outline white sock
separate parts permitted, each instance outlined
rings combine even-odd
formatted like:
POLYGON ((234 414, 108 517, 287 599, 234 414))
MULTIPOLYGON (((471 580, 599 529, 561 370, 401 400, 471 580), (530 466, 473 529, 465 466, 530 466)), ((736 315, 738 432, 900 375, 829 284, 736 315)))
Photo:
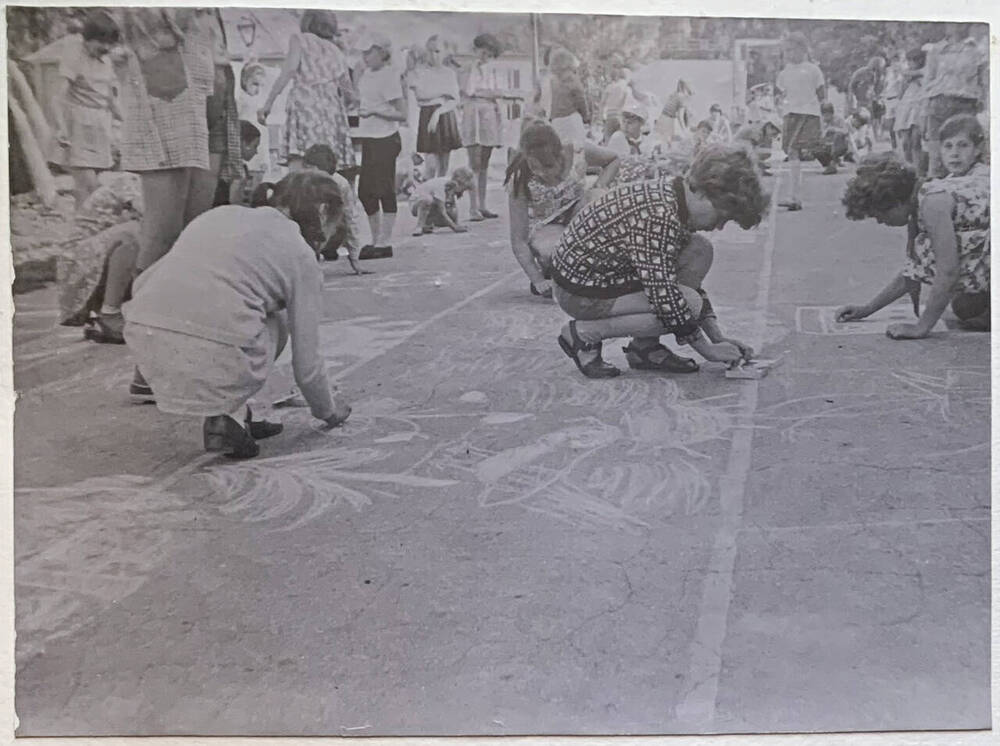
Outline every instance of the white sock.
POLYGON ((396 219, 396 213, 382 213, 381 226, 381 233, 380 240, 374 245, 379 246, 390 246, 392 234, 396 219))
POLYGON ((247 409, 246 404, 239 406, 231 412, 226 414, 242 426, 244 425, 246 417, 247 409))
POLYGON ((378 212, 368 216, 371 235, 371 244, 377 247, 380 236, 381 214, 378 212))
POLYGON ((121 315, 121 306, 111 306, 106 304, 101 306, 100 313, 103 315, 121 315))

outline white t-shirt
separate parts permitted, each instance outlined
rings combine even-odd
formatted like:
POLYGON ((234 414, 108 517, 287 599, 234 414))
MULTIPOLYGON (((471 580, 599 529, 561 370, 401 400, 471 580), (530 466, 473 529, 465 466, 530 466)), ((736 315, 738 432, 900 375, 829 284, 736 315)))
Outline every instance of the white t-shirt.
MULTIPOLYGON (((361 110, 381 108, 391 101, 403 98, 402 84, 399 72, 392 65, 386 65, 376 71, 365 70, 360 77, 358 84, 361 110)), ((360 117, 357 133, 357 137, 376 138, 388 137, 398 131, 400 122, 383 118, 379 116, 360 117)))
POLYGON ((446 202, 447 198, 446 187, 450 179, 446 176, 428 180, 417 185, 410 200, 417 203, 439 201, 446 202))
POLYGON ((820 116, 820 102, 815 91, 825 84, 823 73, 817 65, 808 61, 797 64, 789 64, 780 72, 777 78, 777 86, 785 93, 784 114, 792 113, 816 115, 820 116))

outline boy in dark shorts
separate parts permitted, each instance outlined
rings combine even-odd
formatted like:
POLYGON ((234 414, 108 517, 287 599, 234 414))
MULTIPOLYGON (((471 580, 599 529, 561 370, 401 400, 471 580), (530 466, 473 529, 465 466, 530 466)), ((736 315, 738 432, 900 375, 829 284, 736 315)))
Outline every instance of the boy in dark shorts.
POLYGON ((802 210, 802 203, 800 197, 802 177, 801 170, 801 160, 811 160, 821 144, 820 104, 825 100, 825 79, 819 67, 808 60, 808 41, 802 32, 792 32, 786 40, 786 56, 789 61, 779 74, 776 82, 783 99, 782 106, 784 114, 782 147, 788 156, 791 175, 789 199, 778 204, 792 211, 802 210))

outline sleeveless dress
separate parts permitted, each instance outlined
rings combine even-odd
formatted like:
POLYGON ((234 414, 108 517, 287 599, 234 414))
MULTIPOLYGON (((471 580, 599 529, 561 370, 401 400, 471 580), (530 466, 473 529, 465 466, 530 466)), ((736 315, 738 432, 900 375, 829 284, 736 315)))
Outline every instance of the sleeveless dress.
MULTIPOLYGON (((942 193, 950 194, 954 201, 952 219, 956 235, 959 261, 959 278, 955 288, 969 294, 988 292, 990 288, 990 180, 989 167, 977 162, 967 174, 928 181, 919 189, 918 200, 921 205, 927 196, 942 193)), ((935 275, 935 258, 927 226, 918 211, 918 233, 903 269, 903 275, 911 280, 926 284, 932 283, 935 275)))
POLYGON ((325 144, 332 148, 338 159, 338 170, 342 171, 357 166, 352 140, 350 136, 345 97, 352 97, 354 92, 341 90, 341 81, 349 78, 349 65, 343 52, 333 43, 310 33, 304 33, 299 36, 301 44, 301 58, 287 102, 287 114, 283 147, 285 157, 302 155, 313 144, 325 144))

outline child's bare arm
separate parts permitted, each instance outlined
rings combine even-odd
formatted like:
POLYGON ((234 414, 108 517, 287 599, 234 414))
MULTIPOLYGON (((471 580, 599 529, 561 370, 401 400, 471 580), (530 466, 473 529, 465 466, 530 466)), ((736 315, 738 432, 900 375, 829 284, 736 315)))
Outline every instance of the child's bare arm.
POLYGON ((446 224, 455 232, 467 232, 468 228, 456 224, 448 213, 445 202, 439 199, 435 198, 434 205, 442 216, 446 224))
POLYGON ((953 297, 960 272, 957 238, 951 216, 955 201, 950 195, 942 193, 928 196, 920 206, 924 224, 928 226, 928 231, 934 256, 934 277, 924 310, 916 324, 894 324, 887 329, 887 334, 894 339, 913 339, 927 337, 953 297))

